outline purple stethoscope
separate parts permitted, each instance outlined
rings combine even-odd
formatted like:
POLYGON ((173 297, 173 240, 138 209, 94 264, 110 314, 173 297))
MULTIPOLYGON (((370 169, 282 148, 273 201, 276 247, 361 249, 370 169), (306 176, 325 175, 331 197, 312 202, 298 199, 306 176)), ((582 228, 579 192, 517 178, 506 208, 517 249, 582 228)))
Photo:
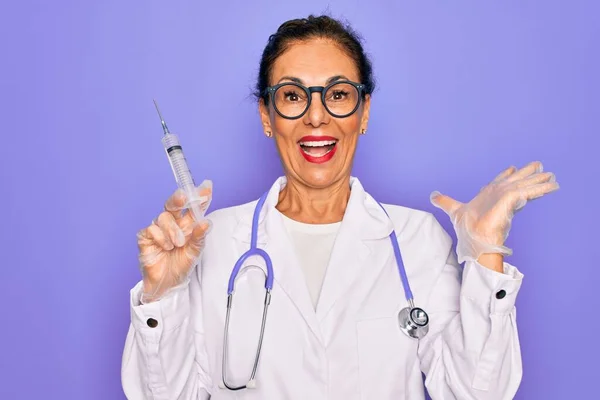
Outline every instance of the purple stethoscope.
MULTIPOLYGON (((270 302, 274 276, 271 259, 265 251, 257 247, 258 226, 259 216, 265 202, 268 192, 259 199, 254 211, 252 224, 251 239, 251 247, 238 259, 231 273, 228 285, 227 310, 225 323, 222 370, 222 381, 219 386, 231 390, 251 389, 256 387, 256 376, 261 350, 268 308, 270 302), (264 260, 267 270, 265 284, 266 290, 260 335, 252 371, 248 384, 241 386, 233 386, 227 383, 226 378, 229 321, 233 298, 235 280, 245 261, 252 256, 259 256, 264 260)), ((402 260, 395 232, 392 230, 390 236, 398 269, 409 306, 402 309, 398 315, 398 319, 400 330, 411 338, 420 339, 426 335, 429 329, 429 318, 426 312, 421 308, 414 306, 413 296, 402 260)), ((381 204, 383 211, 387 213, 381 204)))

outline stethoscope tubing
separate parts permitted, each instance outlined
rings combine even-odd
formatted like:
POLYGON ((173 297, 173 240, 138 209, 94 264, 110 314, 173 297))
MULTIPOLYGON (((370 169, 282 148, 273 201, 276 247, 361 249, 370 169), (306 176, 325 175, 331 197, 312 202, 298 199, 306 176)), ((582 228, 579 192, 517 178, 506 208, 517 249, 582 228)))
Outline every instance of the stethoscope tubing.
MULTIPOLYGON (((253 214, 250 249, 243 254, 235 264, 230 276, 228 284, 227 310, 224 330, 222 374, 222 386, 233 391, 254 387, 256 374, 260 357, 263 341, 268 309, 271 299, 271 292, 273 287, 274 275, 271 258, 265 250, 258 248, 258 227, 260 214, 269 192, 265 192, 258 201, 253 214), (235 280, 245 261, 252 256, 262 257, 266 265, 265 280, 265 291, 266 289, 260 335, 254 362, 250 378, 247 384, 242 386, 230 386, 226 381, 226 374, 228 354, 228 334, 235 280)), ((399 273, 409 306, 399 311, 400 329, 409 336, 418 339, 427 334, 429 318, 424 310, 414 306, 413 296, 403 262, 395 230, 393 228, 389 236, 391 241, 399 273), (421 324, 413 319, 412 311, 418 311, 424 314, 425 322, 421 324)), ((389 215, 381 203, 378 203, 388 217, 389 215)))

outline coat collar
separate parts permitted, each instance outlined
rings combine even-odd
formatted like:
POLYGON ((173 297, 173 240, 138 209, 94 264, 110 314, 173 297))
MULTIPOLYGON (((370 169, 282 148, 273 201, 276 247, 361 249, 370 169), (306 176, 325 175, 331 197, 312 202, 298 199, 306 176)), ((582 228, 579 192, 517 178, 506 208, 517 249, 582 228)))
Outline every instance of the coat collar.
MULTIPOLYGON (((351 193, 343 219, 341 229, 352 231, 357 237, 363 240, 371 240, 384 238, 390 234, 393 228, 392 223, 375 199, 366 192, 358 178, 350 177, 351 193)), ((278 202, 280 192, 285 186, 287 182, 286 176, 282 176, 275 181, 267 193, 267 197, 260 213, 258 229, 258 245, 264 245, 274 230, 278 233, 278 226, 281 222, 281 216, 275 208, 278 202)), ((253 214, 257 199, 248 205, 251 209, 243 208, 234 232, 234 237, 245 243, 250 243, 253 214)))

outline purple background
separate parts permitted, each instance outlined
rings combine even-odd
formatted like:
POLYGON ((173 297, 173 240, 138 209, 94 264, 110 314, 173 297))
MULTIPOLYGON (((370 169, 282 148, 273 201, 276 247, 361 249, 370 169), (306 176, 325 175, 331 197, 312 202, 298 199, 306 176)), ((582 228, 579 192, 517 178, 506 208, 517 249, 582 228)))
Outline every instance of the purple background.
POLYGON ((160 142, 161 130, 151 99, 155 96, 172 130, 179 134, 196 180, 214 180, 214 209, 249 201, 259 196, 282 171, 272 142, 263 137, 255 104, 249 96, 265 41, 283 20, 329 10, 333 16, 348 18, 367 40, 379 85, 373 101, 369 132, 360 142, 354 172, 378 200, 429 210, 453 233, 446 215, 429 205, 428 194, 435 189, 466 201, 503 168, 539 159, 556 174, 562 190, 529 205, 517 216, 508 242, 515 252, 510 259, 526 276, 517 304, 525 374, 517 399, 584 399, 597 392, 600 349, 598 334, 598 217, 597 206, 599 94, 599 6, 578 1, 439 2, 435 5, 414 1, 363 2, 355 1, 307 1, 290 5, 284 2, 118 1, 64 1, 4 2, 0 12, 2 153, 0 160, 2 214, 2 303, 0 399, 123 399, 120 384, 121 353, 129 321, 128 291, 139 279, 135 233, 152 220, 175 185, 160 142))

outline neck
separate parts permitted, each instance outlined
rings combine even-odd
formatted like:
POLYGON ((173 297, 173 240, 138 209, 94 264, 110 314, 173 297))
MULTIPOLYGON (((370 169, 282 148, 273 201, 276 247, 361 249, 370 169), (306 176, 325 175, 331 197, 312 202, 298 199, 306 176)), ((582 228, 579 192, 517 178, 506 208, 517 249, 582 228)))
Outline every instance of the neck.
POLYGON ((342 221, 350 195, 350 176, 338 180, 326 188, 312 188, 292 179, 288 178, 286 185, 283 190, 279 193, 279 201, 276 207, 281 213, 295 221, 312 224, 324 224, 342 221))

